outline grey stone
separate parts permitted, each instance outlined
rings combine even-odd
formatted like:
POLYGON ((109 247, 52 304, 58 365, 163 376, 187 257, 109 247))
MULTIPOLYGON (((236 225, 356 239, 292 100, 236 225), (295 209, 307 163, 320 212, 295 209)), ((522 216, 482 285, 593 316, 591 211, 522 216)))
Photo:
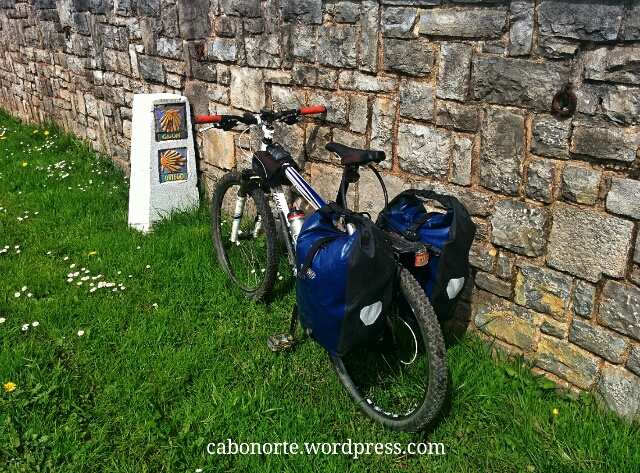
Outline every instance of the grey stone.
POLYGON ((301 86, 315 87, 333 89, 335 85, 338 75, 334 70, 319 68, 315 66, 307 65, 303 65, 296 63, 293 68, 292 77, 294 84, 301 86))
POLYGON ((603 300, 600 305, 598 317, 599 323, 605 326, 636 339, 640 341, 640 289, 615 281, 607 281, 602 294, 603 300))
POLYGON ((264 19, 260 18, 245 18, 243 22, 245 33, 254 34, 262 34, 265 30, 265 23, 264 19))
POLYGON ((159 38, 157 41, 157 45, 156 49, 159 56, 175 59, 181 59, 183 54, 182 45, 182 40, 175 38, 159 38))
POLYGON ((640 181, 631 179, 624 179, 613 177, 611 183, 611 189, 607 195, 606 202, 606 208, 609 212, 620 215, 628 216, 635 219, 640 219, 640 181))
POLYGON ((218 83, 222 85, 230 85, 231 81, 231 74, 229 66, 222 64, 216 64, 216 75, 218 83))
POLYGON ((579 203, 590 205, 595 204, 598 198, 599 188, 599 184, 601 176, 600 172, 576 166, 566 165, 563 170, 562 175, 562 196, 569 200, 579 203))
POLYGON ((483 122, 479 176, 479 183, 484 187, 502 192, 511 195, 517 195, 522 181, 522 163, 524 156, 525 130, 524 115, 522 111, 493 108, 485 110, 485 117, 483 122))
POLYGON ((236 60, 238 52, 235 39, 215 39, 211 41, 207 41, 206 45, 207 49, 207 55, 209 59, 217 61, 224 61, 231 62, 236 60))
POLYGON ((435 58, 434 52, 431 46, 427 44, 423 44, 418 42, 392 39, 385 39, 383 43, 383 62, 385 71, 403 73, 412 76, 420 77, 429 75, 432 69, 435 58))
POLYGON ((274 84, 289 85, 292 83, 292 79, 290 71, 272 70, 264 70, 264 78, 265 82, 274 84))
POLYGON ((640 263, 640 233, 639 231, 635 244, 635 250, 633 258, 633 262, 640 263))
POLYGON ((275 109, 297 109, 306 106, 306 101, 304 92, 291 88, 287 87, 273 86, 271 89, 271 95, 273 107, 275 109))
POLYGON ((595 85, 583 84, 580 88, 574 91, 577 98, 577 104, 576 111, 580 113, 591 115, 595 115, 600 105, 601 99, 605 95, 602 91, 603 87, 600 85, 595 85))
POLYGON ((434 105, 434 92, 433 85, 428 83, 414 81, 403 79, 400 84, 399 94, 400 108, 400 115, 404 117, 427 121, 433 121, 434 105))
MULTIPOLYGON (((384 204, 384 199, 381 190, 380 184, 378 180, 372 172, 363 172, 358 185, 359 201, 359 212, 369 212, 374 219, 383 210, 384 204)), ((394 196, 405 190, 410 188, 409 182, 399 177, 388 174, 384 174, 384 179, 389 195, 394 196)))
POLYGON ((534 120, 532 129, 531 152, 538 155, 562 159, 569 159, 569 137, 571 120, 564 119, 549 115, 538 115, 534 120))
POLYGON ((477 218, 471 218, 476 226, 476 233, 474 241, 486 243, 489 239, 489 224, 484 220, 477 218))
POLYGON ((631 272, 630 279, 630 281, 637 285, 638 286, 640 286, 640 266, 634 266, 631 272))
POLYGON ((214 102, 223 103, 221 104, 229 105, 230 101, 229 96, 229 91, 227 87, 217 85, 213 84, 209 84, 207 91, 207 97, 214 102))
POLYGON ((633 0, 627 11, 627 16, 624 22, 625 26, 625 40, 629 41, 634 40, 640 40, 640 0, 633 0))
POLYGON ((335 18, 336 22, 343 23, 354 23, 358 20, 360 15, 359 2, 352 0, 343 0, 336 4, 335 13, 335 18))
POLYGON ((379 164, 383 167, 391 169, 393 154, 393 131, 395 123, 396 109, 396 101, 391 99, 376 97, 373 103, 371 126, 371 133, 370 148, 374 150, 381 150, 385 152, 386 156, 386 160, 379 164))
POLYGON ((640 109, 640 96, 637 89, 630 88, 625 86, 618 86, 607 91, 603 99, 602 107, 605 114, 613 121, 625 125, 633 125, 639 123, 640 109))
POLYGON ((570 42, 570 41, 559 39, 555 37, 543 36, 538 38, 538 53, 543 56, 550 59, 568 59, 573 57, 578 50, 579 44, 570 42))
POLYGON ((492 248, 475 244, 472 244, 469 253, 469 257, 470 265, 486 272, 492 271, 496 258, 496 250, 492 248))
POLYGON ((215 32, 218 37, 228 37, 232 38, 236 36, 238 25, 239 19, 229 16, 222 16, 216 18, 214 24, 215 32))
POLYGON ((627 369, 628 369, 640 377, 640 347, 634 347, 625 365, 627 369))
POLYGON ((637 147, 640 141, 640 135, 636 134, 627 134, 616 128, 612 127, 594 127, 583 124, 576 124, 574 127, 571 143, 571 152, 577 154, 581 154, 605 160, 615 160, 629 163, 635 160, 637 147))
POLYGON ((468 10, 427 10, 422 12, 420 16, 420 34, 439 36, 448 36, 474 38, 496 38, 501 36, 506 25, 507 11, 501 8, 496 8, 492 9, 468 10))
POLYGON ((591 389, 598 373, 598 358, 591 355, 585 354, 580 350, 564 341, 552 339, 547 337, 541 337, 538 343, 538 349, 535 363, 538 367, 550 372, 575 385, 582 389, 587 390, 591 389))
POLYGON ((580 319, 574 319, 571 325, 569 333, 569 341, 603 358, 612 363, 618 364, 622 362, 622 358, 627 348, 627 344, 622 338, 599 329, 580 319))
POLYGON ((318 27, 318 39, 317 54, 318 62, 324 65, 341 68, 352 68, 356 67, 356 34, 354 27, 318 27))
MULTIPOLYGON (((155 16, 159 15, 160 11, 160 0, 137 0, 137 13, 146 16, 155 16)), ((76 12, 85 11, 89 8, 78 8, 78 2, 74 2, 76 5, 76 12)))
POLYGON ((349 126, 350 130, 362 134, 366 133, 368 120, 368 113, 367 96, 355 95, 350 95, 349 116, 349 126))
POLYGON ((594 283, 599 281, 602 274, 619 278, 625 276, 627 260, 629 254, 633 229, 633 223, 614 217, 607 217, 589 210, 583 210, 575 206, 558 203, 553 216, 553 223, 549 238, 547 250, 547 265, 556 269, 564 271, 594 283), (606 257, 594 257, 594 255, 606 255, 606 257))
POLYGON ((415 36, 413 33, 413 27, 416 21, 417 16, 415 8, 384 8, 381 17, 382 35, 385 37, 398 38, 409 38, 415 36))
POLYGON ((516 278, 514 302, 537 311, 551 315, 560 320, 564 320, 569 301, 572 285, 572 278, 556 272, 520 261, 516 264, 518 271, 516 278))
MULTIPOLYGON (((130 74, 131 68, 130 55, 126 52, 107 49, 103 49, 104 67, 108 71, 112 71, 124 74, 130 74)), ((159 80, 162 70, 160 65, 160 71, 156 77, 150 80, 159 80)), ((147 76, 144 78, 147 79, 152 76, 146 70, 147 76)), ((144 65, 140 66, 141 70, 144 65)))
POLYGON ((468 91, 470 75, 470 67, 473 50, 472 46, 468 44, 443 42, 440 48, 440 63, 438 73, 436 94, 438 98, 464 101, 468 91))
POLYGON ((585 53, 585 78, 591 80, 613 82, 636 85, 640 85, 640 48, 628 47, 602 47, 585 53))
POLYGON ((359 68, 364 71, 369 72, 376 73, 378 69, 377 63, 378 53, 378 36, 379 26, 378 17, 379 7, 377 1, 365 0, 361 2, 361 25, 359 49, 359 68))
POLYGON ((310 104, 321 104, 325 106, 327 110, 324 119, 330 122, 341 124, 346 124, 347 122, 346 115, 347 117, 347 110, 346 97, 326 94, 312 94, 310 100, 310 104))
POLYGON ((553 173, 555 166, 553 162, 546 160, 531 159, 528 167, 527 176, 527 182, 525 190, 527 197, 544 202, 551 202, 552 196, 553 173))
POLYGON ((475 321, 476 327, 488 334, 525 350, 531 350, 540 318, 541 317, 514 304, 483 291, 479 291, 475 321))
POLYGON ((437 179, 443 178, 448 174, 451 151, 451 136, 449 132, 438 130, 424 126, 405 123, 400 123, 398 127, 398 145, 397 149, 399 162, 402 169, 407 172, 423 175, 437 179))
POLYGON ((624 7, 624 0, 574 0, 567 2, 558 2, 554 0, 542 0, 537 8, 539 29, 541 34, 549 36, 556 36, 595 41, 611 41, 617 38, 621 25, 621 19, 624 7))
POLYGON ((282 59, 280 56, 280 46, 279 37, 275 35, 264 35, 262 36, 246 37, 245 42, 247 65, 251 67, 279 68, 282 64, 282 59))
POLYGON ((347 132, 336 128, 333 131, 333 141, 353 148, 362 149, 366 149, 366 138, 364 135, 347 132))
POLYGON ((297 21, 303 23, 307 23, 320 24, 322 21, 322 0, 298 0, 294 1, 288 0, 278 0, 279 9, 282 13, 282 17, 285 22, 292 21, 297 21))
POLYGON ((510 20, 509 43, 508 50, 510 56, 520 56, 530 54, 532 49, 532 44, 534 20, 535 4, 535 0, 513 0, 510 5, 510 20))
POLYGON ((471 139, 454 134, 452 159, 453 165, 453 173, 450 181, 457 184, 465 186, 471 185, 472 152, 473 142, 471 139))
POLYGON ((308 62, 315 62, 316 34, 316 27, 305 25, 297 25, 292 32, 296 41, 293 41, 293 54, 296 59, 308 62))
POLYGON ((162 67, 162 62, 158 59, 154 57, 146 56, 138 56, 138 64, 142 78, 148 81, 163 82, 165 81, 164 71, 162 67))
POLYGON ((389 77, 375 77, 358 73, 354 73, 345 71, 339 74, 338 81, 340 87, 347 90, 357 90, 365 92, 393 92, 397 84, 397 80, 389 77))
POLYGON ((582 281, 579 281, 575 290, 573 302, 573 310, 575 314, 581 317, 589 319, 591 317, 594 305, 595 287, 582 281))
POLYGON ((546 221, 546 214, 536 207, 524 203, 506 200, 501 200, 496 204, 492 221, 492 227, 493 243, 525 256, 540 256, 545 242, 545 233, 544 228, 546 221))
POLYGON ((475 282, 478 287, 501 297, 509 298, 512 292, 511 283, 506 281, 500 280, 494 276, 485 272, 479 271, 475 277, 475 282))
POLYGON ((297 124, 293 126, 278 122, 274 123, 274 140, 283 145, 284 148, 291 153, 297 164, 303 169, 305 168, 305 130, 297 124))
POLYGON ((104 47, 122 51, 128 51, 128 35, 126 27, 118 27, 105 24, 98 24, 98 31, 101 38, 100 38, 104 47))
POLYGON ((482 43, 482 53, 503 55, 506 49, 504 44, 499 41, 488 41, 482 43))
POLYGON ((554 63, 542 63, 517 59, 478 55, 474 62, 475 80, 476 78, 474 95, 476 99, 498 104, 525 107, 548 111, 551 106, 551 100, 558 89, 558 85, 566 82, 569 71, 565 65, 554 63))
POLYGON ((257 69, 243 68, 234 66, 230 68, 231 70, 231 76, 230 91, 231 105, 235 107, 253 112, 257 112, 265 106, 266 97, 262 71, 257 69))
POLYGON ((498 256, 497 260, 496 273, 497 276, 503 279, 510 279, 512 272, 515 259, 501 252, 498 256))
MULTIPOLYGON (((331 157, 331 154, 327 152, 325 148, 326 144, 330 142, 331 130, 329 127, 322 127, 315 125, 307 126, 306 147, 307 157, 310 159, 315 159, 323 161, 330 161, 331 157)), ((329 200, 335 199, 335 195, 332 195, 329 200)), ((339 185, 339 181, 337 186, 336 186, 331 189, 337 189, 339 185)))
POLYGON ((540 327, 540 331, 545 334, 561 339, 564 337, 565 324, 559 324, 549 320, 544 320, 540 327))
POLYGON ((598 392, 601 396, 601 405, 614 411, 621 417, 626 419, 630 422, 634 420, 638 420, 640 416, 640 377, 621 369, 617 369, 613 366, 605 365, 602 371, 599 383, 597 388, 598 392))
POLYGON ((180 36, 184 39, 199 39, 208 37, 211 32, 211 26, 209 18, 209 11, 211 2, 208 0, 191 0, 187 2, 178 2, 178 12, 180 32, 180 36))
POLYGON ((403 6, 415 6, 419 7, 428 6, 440 5, 443 0, 382 0, 382 4, 388 5, 403 6))
POLYGON ((261 9, 260 0, 222 0, 222 8, 224 13, 228 15, 238 16, 244 18, 248 17, 251 18, 261 17, 261 9))
MULTIPOLYGON (((446 186, 437 182, 429 186, 421 186, 416 183, 416 188, 430 188, 438 193, 451 195, 457 198, 467 209, 470 215, 479 216, 488 216, 491 212, 491 195, 453 186, 446 186)), ((476 233, 476 234, 480 233, 479 228, 476 233)))
POLYGON ((455 102, 438 101, 436 107, 436 122, 437 126, 450 127, 463 131, 475 132, 477 130, 479 121, 479 112, 477 108, 463 105, 455 102))

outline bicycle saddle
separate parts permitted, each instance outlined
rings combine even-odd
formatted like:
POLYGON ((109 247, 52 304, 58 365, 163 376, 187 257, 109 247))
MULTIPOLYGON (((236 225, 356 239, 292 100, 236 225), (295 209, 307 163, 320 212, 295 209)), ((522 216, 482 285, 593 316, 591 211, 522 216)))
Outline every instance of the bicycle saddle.
POLYGON ((324 147, 329 151, 336 153, 340 156, 342 165, 359 165, 363 166, 372 162, 379 163, 386 158, 384 151, 369 150, 365 150, 353 148, 334 142, 330 142, 324 147))

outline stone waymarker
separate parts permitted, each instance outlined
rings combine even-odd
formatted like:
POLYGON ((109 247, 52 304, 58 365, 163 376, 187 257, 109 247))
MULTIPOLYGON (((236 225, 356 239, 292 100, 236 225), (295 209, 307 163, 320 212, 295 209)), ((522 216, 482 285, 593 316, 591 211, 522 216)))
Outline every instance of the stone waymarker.
POLYGON ((187 98, 174 94, 162 93, 158 94, 135 94, 133 103, 131 158, 131 171, 129 205, 129 225, 147 233, 153 223, 167 216, 173 211, 183 211, 196 206, 198 202, 197 178, 194 147, 192 134, 190 109, 187 98))

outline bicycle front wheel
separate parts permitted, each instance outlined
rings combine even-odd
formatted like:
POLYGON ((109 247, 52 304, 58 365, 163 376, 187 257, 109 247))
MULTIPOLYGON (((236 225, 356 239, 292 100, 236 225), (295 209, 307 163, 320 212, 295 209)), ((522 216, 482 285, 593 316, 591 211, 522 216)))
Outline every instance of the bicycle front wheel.
POLYGON ((278 242, 274 219, 268 200, 263 191, 257 188, 247 193, 243 211, 236 215, 242 176, 238 173, 229 173, 219 180, 213 193, 211 213, 212 237, 219 264, 249 299, 258 299, 264 296, 272 287, 276 279, 278 258, 278 242), (234 218, 238 226, 237 235, 232 242, 232 231, 234 218))
POLYGON ((342 357, 330 355, 331 362, 341 382, 350 395, 359 405, 365 415, 389 429, 416 432, 423 430, 437 416, 444 401, 448 376, 445 345, 441 329, 436 316, 423 290, 407 270, 402 268, 398 277, 392 307, 387 314, 387 325, 383 339, 374 347, 360 350, 342 357))

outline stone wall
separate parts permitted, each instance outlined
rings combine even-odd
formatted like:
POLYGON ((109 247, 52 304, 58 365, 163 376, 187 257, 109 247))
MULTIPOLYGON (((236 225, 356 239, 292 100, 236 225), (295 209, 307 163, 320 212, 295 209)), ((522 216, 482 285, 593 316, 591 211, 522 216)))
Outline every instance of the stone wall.
MULTIPOLYGON (((289 128, 279 127, 276 135, 291 149, 314 186, 327 198, 332 198, 341 172, 323 146, 330 141, 385 150, 389 159, 382 164, 391 196, 408 187, 428 188, 457 195, 468 207, 479 229, 471 257, 475 282, 467 286, 457 321, 479 328, 507 350, 523 353, 551 378, 572 389, 598 390, 615 411, 630 418, 640 414, 640 128, 640 0, 383 0, 379 1, 263 0, 0 0, 0 88, 2 107, 26 121, 54 120, 126 166, 130 147, 132 94, 170 91, 190 98, 196 114, 256 111, 264 106, 287 107, 322 104, 329 107, 325 117, 289 128), (578 99, 575 115, 565 117, 552 113, 552 96, 569 80, 578 99)), ((235 144, 236 134, 212 131, 200 138, 200 168, 210 184, 224 171, 247 165, 247 159, 235 144)), ((375 211, 382 206, 376 180, 365 172, 353 197, 359 210, 375 211)))

